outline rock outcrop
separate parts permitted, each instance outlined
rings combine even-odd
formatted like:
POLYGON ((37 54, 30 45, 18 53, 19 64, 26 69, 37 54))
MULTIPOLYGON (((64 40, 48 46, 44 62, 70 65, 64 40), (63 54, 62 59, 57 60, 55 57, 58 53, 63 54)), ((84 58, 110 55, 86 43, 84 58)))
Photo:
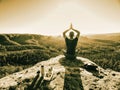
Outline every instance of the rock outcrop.
MULTIPOLYGON (((47 72, 52 66, 53 70, 53 73, 52 78, 49 82, 48 87, 52 89, 53 90, 63 90, 65 84, 65 80, 66 70, 66 66, 64 66, 58 61, 62 58, 64 58, 63 54, 58 56, 50 59, 46 61, 41 61, 43 62, 38 63, 32 67, 16 73, 14 73, 5 77, 0 79, 0 90, 9 90, 9 88, 14 87, 18 89, 19 87, 19 90, 23 90, 32 83, 33 80, 36 76, 37 75, 36 72, 40 71, 41 73, 41 65, 44 65, 44 71, 47 72)), ((79 60, 83 62, 84 64, 84 66, 79 67, 79 74, 80 74, 83 88, 85 90, 119 90, 120 88, 120 73, 118 72, 112 71, 114 70, 106 69, 106 70, 97 65, 88 59, 80 57, 77 57, 77 60, 79 60), (92 67, 92 69, 89 68, 92 67)), ((68 65, 67 68, 69 68, 68 65)), ((78 73, 77 71, 74 72, 76 72, 78 73)), ((72 68, 71 66, 70 68, 72 68)), ((71 75, 73 75, 72 73, 71 75)))

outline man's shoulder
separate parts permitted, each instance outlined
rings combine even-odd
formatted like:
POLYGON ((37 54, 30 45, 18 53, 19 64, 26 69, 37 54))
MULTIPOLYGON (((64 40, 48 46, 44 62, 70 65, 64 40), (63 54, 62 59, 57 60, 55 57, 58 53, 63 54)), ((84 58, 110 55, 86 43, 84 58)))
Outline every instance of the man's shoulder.
POLYGON ((66 40, 78 40, 78 37, 76 37, 72 39, 68 38, 70 37, 65 37, 66 40))

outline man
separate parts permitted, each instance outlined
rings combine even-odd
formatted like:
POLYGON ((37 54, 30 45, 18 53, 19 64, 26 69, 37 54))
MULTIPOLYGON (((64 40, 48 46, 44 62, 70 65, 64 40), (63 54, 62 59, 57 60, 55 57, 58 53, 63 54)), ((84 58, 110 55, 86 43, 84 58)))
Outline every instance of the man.
POLYGON ((67 51, 66 51, 65 55, 67 59, 75 59, 76 58, 75 53, 75 51, 77 44, 80 33, 78 30, 73 29, 72 24, 71 24, 70 28, 67 30, 63 32, 63 36, 65 39, 67 51), (69 31, 70 31, 69 33, 69 37, 65 34, 69 31), (76 36, 74 33, 75 31, 77 34, 76 36), (71 30, 72 30, 73 31, 71 31, 71 30))

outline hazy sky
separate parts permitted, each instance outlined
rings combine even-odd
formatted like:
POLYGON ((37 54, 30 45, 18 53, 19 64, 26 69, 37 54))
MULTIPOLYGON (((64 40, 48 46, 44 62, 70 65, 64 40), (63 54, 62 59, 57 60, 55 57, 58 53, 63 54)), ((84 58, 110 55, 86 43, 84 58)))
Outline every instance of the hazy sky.
POLYGON ((77 29, 83 34, 105 33, 107 33, 120 32, 120 0, 0 0, 0 33, 31 33, 36 34, 55 35, 59 35, 65 30, 69 27, 70 23, 72 22, 75 29, 77 29))

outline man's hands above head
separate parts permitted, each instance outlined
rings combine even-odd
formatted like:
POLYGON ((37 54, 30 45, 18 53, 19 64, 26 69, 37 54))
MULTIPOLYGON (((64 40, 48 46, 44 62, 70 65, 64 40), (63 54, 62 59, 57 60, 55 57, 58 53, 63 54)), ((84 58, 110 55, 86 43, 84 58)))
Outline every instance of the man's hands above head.
POLYGON ((63 37, 66 38, 67 37, 66 34, 68 31, 72 30, 76 32, 77 33, 76 37, 79 38, 80 34, 81 33, 77 30, 73 28, 72 24, 71 24, 69 29, 65 30, 63 33, 63 37))

